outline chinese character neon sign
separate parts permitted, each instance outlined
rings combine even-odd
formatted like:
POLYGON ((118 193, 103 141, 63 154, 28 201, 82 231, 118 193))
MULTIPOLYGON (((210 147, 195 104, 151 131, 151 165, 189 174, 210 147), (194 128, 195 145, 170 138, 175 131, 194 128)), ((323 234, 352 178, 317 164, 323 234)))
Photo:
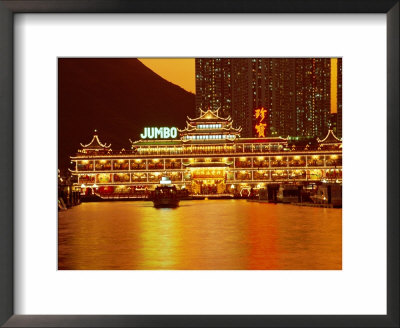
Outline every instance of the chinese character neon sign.
POLYGON ((256 132, 258 137, 260 138, 262 137, 266 137, 265 132, 267 125, 265 121, 267 110, 262 107, 263 108, 255 109, 254 112, 254 116, 256 120, 255 127, 256 132))
POLYGON ((143 139, 153 139, 162 138, 160 139, 176 138, 177 136, 177 128, 175 127, 170 127, 172 128, 166 127, 159 127, 161 128, 153 127, 144 127, 144 132, 139 135, 143 139))

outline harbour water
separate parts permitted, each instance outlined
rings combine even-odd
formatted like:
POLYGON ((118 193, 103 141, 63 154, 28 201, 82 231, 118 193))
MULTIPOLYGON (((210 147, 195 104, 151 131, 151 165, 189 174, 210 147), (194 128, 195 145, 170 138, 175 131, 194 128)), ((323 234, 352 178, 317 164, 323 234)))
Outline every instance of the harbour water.
POLYGON ((58 265, 60 270, 342 270, 342 209, 303 207, 293 205, 250 202, 243 200, 200 200, 198 201, 182 201, 177 209, 156 209, 151 202, 141 201, 103 202, 83 203, 59 214, 58 221, 58 265))

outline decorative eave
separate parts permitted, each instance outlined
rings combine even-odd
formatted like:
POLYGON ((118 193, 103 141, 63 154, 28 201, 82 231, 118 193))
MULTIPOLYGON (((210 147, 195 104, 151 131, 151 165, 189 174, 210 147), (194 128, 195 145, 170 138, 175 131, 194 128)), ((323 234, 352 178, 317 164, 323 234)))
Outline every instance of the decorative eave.
POLYGON ((131 147, 136 146, 150 146, 155 145, 166 146, 170 146, 179 145, 181 141, 180 139, 138 139, 140 140, 132 141, 130 138, 129 140, 131 144, 131 147))
POLYGON ((239 133, 242 131, 242 127, 236 128, 232 127, 232 126, 231 122, 230 124, 224 127, 217 129, 195 129, 197 128, 188 129, 188 127, 182 130, 178 129, 178 130, 180 133, 184 133, 195 132, 199 134, 208 134, 212 133, 213 134, 217 134, 223 132, 230 132, 239 133))
POLYGON ((183 129, 182 130, 178 128, 178 132, 182 133, 183 132, 189 132, 196 131, 196 128, 195 127, 191 127, 190 130, 188 125, 187 127, 186 127, 183 129))
POLYGON ((220 108, 217 108, 219 109, 212 111, 214 110, 209 109, 206 111, 202 111, 204 110, 200 109, 200 116, 197 118, 193 119, 188 116, 187 117, 188 120, 191 121, 207 121, 214 120, 223 121, 227 121, 227 122, 231 121, 231 117, 225 118, 219 116, 219 112, 220 108))
POLYGON ((231 126, 222 128, 223 130, 236 132, 239 133, 242 131, 242 127, 235 128, 230 125, 231 126))
POLYGON ((325 138, 321 140, 318 138, 317 137, 317 142, 322 145, 327 144, 341 144, 342 142, 342 140, 338 138, 337 138, 332 129, 329 129, 329 130, 325 138))
POLYGON ((228 139, 230 138, 216 139, 183 139, 179 140, 181 141, 186 145, 195 145, 214 144, 223 144, 236 142, 234 141, 237 140, 238 136, 234 135, 231 135, 235 138, 228 139))
POLYGON ((241 138, 236 142, 239 143, 287 143, 287 138, 279 137, 270 137, 260 138, 256 137, 258 138, 241 138))
POLYGON ((83 148, 87 150, 92 150, 107 149, 111 147, 111 144, 107 145, 100 142, 98 135, 96 130, 95 129, 94 134, 92 140, 87 144, 85 145, 81 143, 80 144, 82 147, 83 148))

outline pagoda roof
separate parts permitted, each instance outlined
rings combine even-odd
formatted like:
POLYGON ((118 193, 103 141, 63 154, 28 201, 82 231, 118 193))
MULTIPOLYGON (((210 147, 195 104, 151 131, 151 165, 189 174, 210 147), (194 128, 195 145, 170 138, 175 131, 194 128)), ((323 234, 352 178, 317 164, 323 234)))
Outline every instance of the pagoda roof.
POLYGON ((318 137, 317 139, 318 143, 323 144, 321 145, 328 144, 338 144, 342 143, 342 140, 338 138, 337 138, 332 129, 329 129, 329 130, 325 138, 321 140, 318 137))
POLYGON ((187 116, 187 118, 189 121, 196 122, 200 122, 219 121, 227 121, 227 122, 231 121, 231 117, 224 118, 219 116, 219 112, 220 108, 216 109, 218 110, 213 110, 209 109, 205 111, 201 109, 200 110, 200 116, 194 119, 191 118, 187 116))
POLYGON ((81 143, 80 144, 84 149, 89 150, 94 150, 107 149, 111 147, 111 144, 107 145, 100 142, 97 132, 97 130, 95 130, 94 133, 92 140, 87 144, 85 145, 81 143))

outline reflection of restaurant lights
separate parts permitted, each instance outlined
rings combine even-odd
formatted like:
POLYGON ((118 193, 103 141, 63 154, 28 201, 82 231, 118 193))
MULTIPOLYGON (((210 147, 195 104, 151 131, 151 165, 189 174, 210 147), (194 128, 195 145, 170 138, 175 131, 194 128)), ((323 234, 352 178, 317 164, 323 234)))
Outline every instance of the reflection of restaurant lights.
POLYGON ((86 187, 85 184, 81 184, 81 188, 85 188, 86 187))

